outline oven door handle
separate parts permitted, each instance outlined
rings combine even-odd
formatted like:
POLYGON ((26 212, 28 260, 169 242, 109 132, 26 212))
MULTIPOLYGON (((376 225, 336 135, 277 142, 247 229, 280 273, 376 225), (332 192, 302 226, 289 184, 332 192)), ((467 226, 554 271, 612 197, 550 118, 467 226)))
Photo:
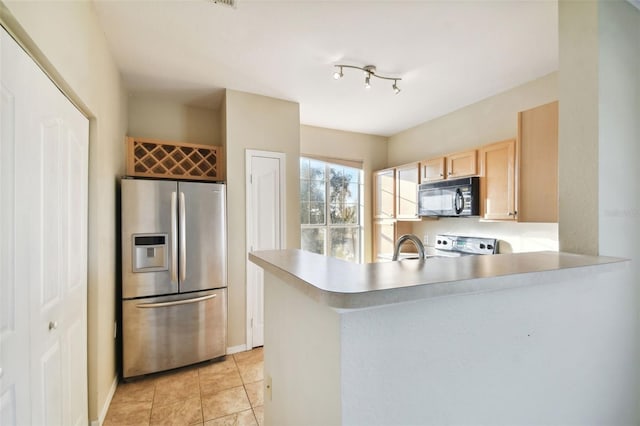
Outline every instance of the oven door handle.
POLYGON ((455 213, 457 214, 461 214, 464 209, 464 197, 460 188, 456 188, 456 193, 454 197, 454 205, 455 213))
POLYGON ((153 308, 173 306, 187 304, 196 303, 207 300, 215 298, 218 294, 213 294, 191 299, 180 300, 176 301, 163 302, 153 303, 137 304, 136 307, 139 308, 153 308))

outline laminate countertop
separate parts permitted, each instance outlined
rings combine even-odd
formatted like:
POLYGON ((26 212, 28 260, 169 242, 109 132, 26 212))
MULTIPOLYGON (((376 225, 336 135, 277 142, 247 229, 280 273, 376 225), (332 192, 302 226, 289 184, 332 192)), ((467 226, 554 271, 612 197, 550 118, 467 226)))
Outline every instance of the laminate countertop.
POLYGON ((626 267, 629 260, 611 257, 581 255, 551 251, 443 258, 413 259, 391 262, 358 264, 297 249, 256 251, 249 254, 249 260, 298 289, 320 303, 335 309, 360 309, 435 297, 470 294, 481 292, 502 290, 530 285, 552 283, 567 277, 583 276, 586 280, 592 274, 626 267))

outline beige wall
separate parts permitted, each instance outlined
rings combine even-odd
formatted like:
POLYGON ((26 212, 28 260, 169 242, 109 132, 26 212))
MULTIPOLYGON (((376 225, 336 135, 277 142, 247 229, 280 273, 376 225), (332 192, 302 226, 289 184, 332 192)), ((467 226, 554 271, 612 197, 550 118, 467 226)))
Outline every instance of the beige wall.
MULTIPOLYGON (((557 72, 546 76, 422 124, 392 136, 388 144, 388 165, 393 166, 438 156, 517 136, 517 113, 558 99, 557 72)), ((483 222, 475 218, 457 219, 424 220, 412 223, 412 232, 422 238, 427 237, 429 245, 433 245, 436 234, 455 234, 493 237, 501 240, 499 248, 500 252, 516 252, 558 249, 558 225, 550 223, 536 224, 501 222, 483 222)))
POLYGON ((198 144, 221 145, 220 132, 220 114, 218 110, 190 106, 162 98, 134 95, 130 95, 128 102, 128 136, 151 138, 170 141, 177 141, 198 144))
POLYGON ((635 386, 629 390, 629 406, 635 408, 635 424, 640 424, 640 373, 640 292, 637 284, 640 273, 640 251, 637 244, 640 239, 640 170, 636 161, 640 158, 640 12, 625 1, 610 2, 600 1, 598 15, 599 35, 598 39, 599 53, 599 157, 599 195, 598 236, 599 254, 619 256, 632 259, 632 265, 624 278, 625 282, 634 285, 635 295, 626 301, 630 311, 634 313, 636 322, 630 321, 627 329, 629 346, 622 349, 633 361, 637 371, 629 374, 630 380, 635 381, 635 386))
POLYGON ((597 13, 598 3, 594 1, 575 2, 561 1, 559 7, 559 113, 560 120, 559 133, 559 218, 560 249, 564 251, 596 255, 598 251, 598 193, 597 189, 598 181, 598 19, 597 13))
POLYGON ((627 3, 619 2, 600 2, 598 15, 599 27, 599 115, 598 138, 599 143, 598 168, 598 184, 601 189, 599 196, 599 254, 633 258, 635 262, 635 277, 640 276, 640 252, 636 243, 640 240, 640 169, 637 164, 640 157, 640 12, 627 3))
MULTIPOLYGON (((640 10, 623 0, 579 2, 560 0, 559 5, 560 64, 559 79, 560 107, 560 248, 577 252, 624 257, 632 260, 630 266, 611 282, 630 284, 636 293, 630 297, 626 297, 620 311, 630 313, 629 318, 616 332, 626 334, 624 343, 613 346, 620 354, 616 365, 626 365, 630 361, 635 368, 629 368, 621 376, 625 385, 606 393, 621 402, 621 411, 635 414, 634 424, 640 424, 640 341, 640 290, 638 286, 640 270, 640 253, 637 242, 640 238, 640 170, 637 165, 640 154, 640 32, 640 10)), ((608 341, 602 343, 611 348, 612 343, 608 341)))
POLYGON ((234 347, 246 344, 246 235, 245 154, 247 149, 281 152, 286 154, 286 248, 297 248, 300 244, 299 193, 299 169, 300 135, 299 107, 296 103, 227 89, 223 106, 226 132, 225 145, 227 172, 227 205, 229 241, 228 302, 228 347, 234 347))
POLYGON ((79 104, 83 105, 83 112, 90 117, 89 202, 88 327, 89 415, 91 420, 97 420, 116 376, 116 355, 114 335, 116 280, 116 196, 117 176, 124 172, 123 143, 126 127, 126 99, 119 72, 111 56, 91 3, 87 2, 38 2, 10 1, 4 3, 17 22, 27 33, 19 38, 30 45, 29 37, 39 52, 34 53, 48 63, 48 69, 60 77, 57 82, 70 89, 68 95, 79 104))
POLYGON ((300 129, 300 155, 312 155, 333 158, 362 161, 364 177, 364 203, 365 207, 364 222, 364 247, 365 261, 371 261, 372 245, 372 216, 370 207, 372 202, 372 171, 384 168, 387 162, 387 137, 328 129, 324 128, 302 125, 300 129))
POLYGON ((388 157, 389 167, 458 151, 517 136, 517 113, 558 99, 557 86, 557 74, 553 73, 463 108, 441 117, 429 121, 389 137, 388 157))

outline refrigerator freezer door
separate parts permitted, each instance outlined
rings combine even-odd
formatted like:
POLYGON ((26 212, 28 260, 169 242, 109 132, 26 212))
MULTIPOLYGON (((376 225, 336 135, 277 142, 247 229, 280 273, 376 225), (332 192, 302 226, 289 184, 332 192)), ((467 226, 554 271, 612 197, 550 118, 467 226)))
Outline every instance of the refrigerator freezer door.
POLYGON ((126 378, 171 369, 216 358, 226 354, 226 323, 227 313, 226 288, 203 292, 123 301, 123 376, 126 378))
POLYGON ((169 181, 127 179, 123 179, 121 187, 122 233, 122 274, 123 278, 122 297, 129 298, 178 293, 177 233, 177 183, 169 181), (172 211, 172 205, 176 206, 172 211))
POLYGON ((226 287, 227 283, 226 206, 225 185, 219 184, 188 182, 179 182, 178 186, 179 212, 180 258, 179 262, 180 278, 180 292, 189 292, 215 288, 226 287))

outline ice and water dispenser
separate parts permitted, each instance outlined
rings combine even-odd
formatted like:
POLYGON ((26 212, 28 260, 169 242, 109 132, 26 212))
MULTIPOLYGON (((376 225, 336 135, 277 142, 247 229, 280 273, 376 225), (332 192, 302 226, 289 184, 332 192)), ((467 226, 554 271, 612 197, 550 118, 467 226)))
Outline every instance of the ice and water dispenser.
POLYGON ((133 234, 133 246, 132 250, 133 258, 133 272, 148 272, 168 270, 168 234, 163 233, 159 234, 133 234))

